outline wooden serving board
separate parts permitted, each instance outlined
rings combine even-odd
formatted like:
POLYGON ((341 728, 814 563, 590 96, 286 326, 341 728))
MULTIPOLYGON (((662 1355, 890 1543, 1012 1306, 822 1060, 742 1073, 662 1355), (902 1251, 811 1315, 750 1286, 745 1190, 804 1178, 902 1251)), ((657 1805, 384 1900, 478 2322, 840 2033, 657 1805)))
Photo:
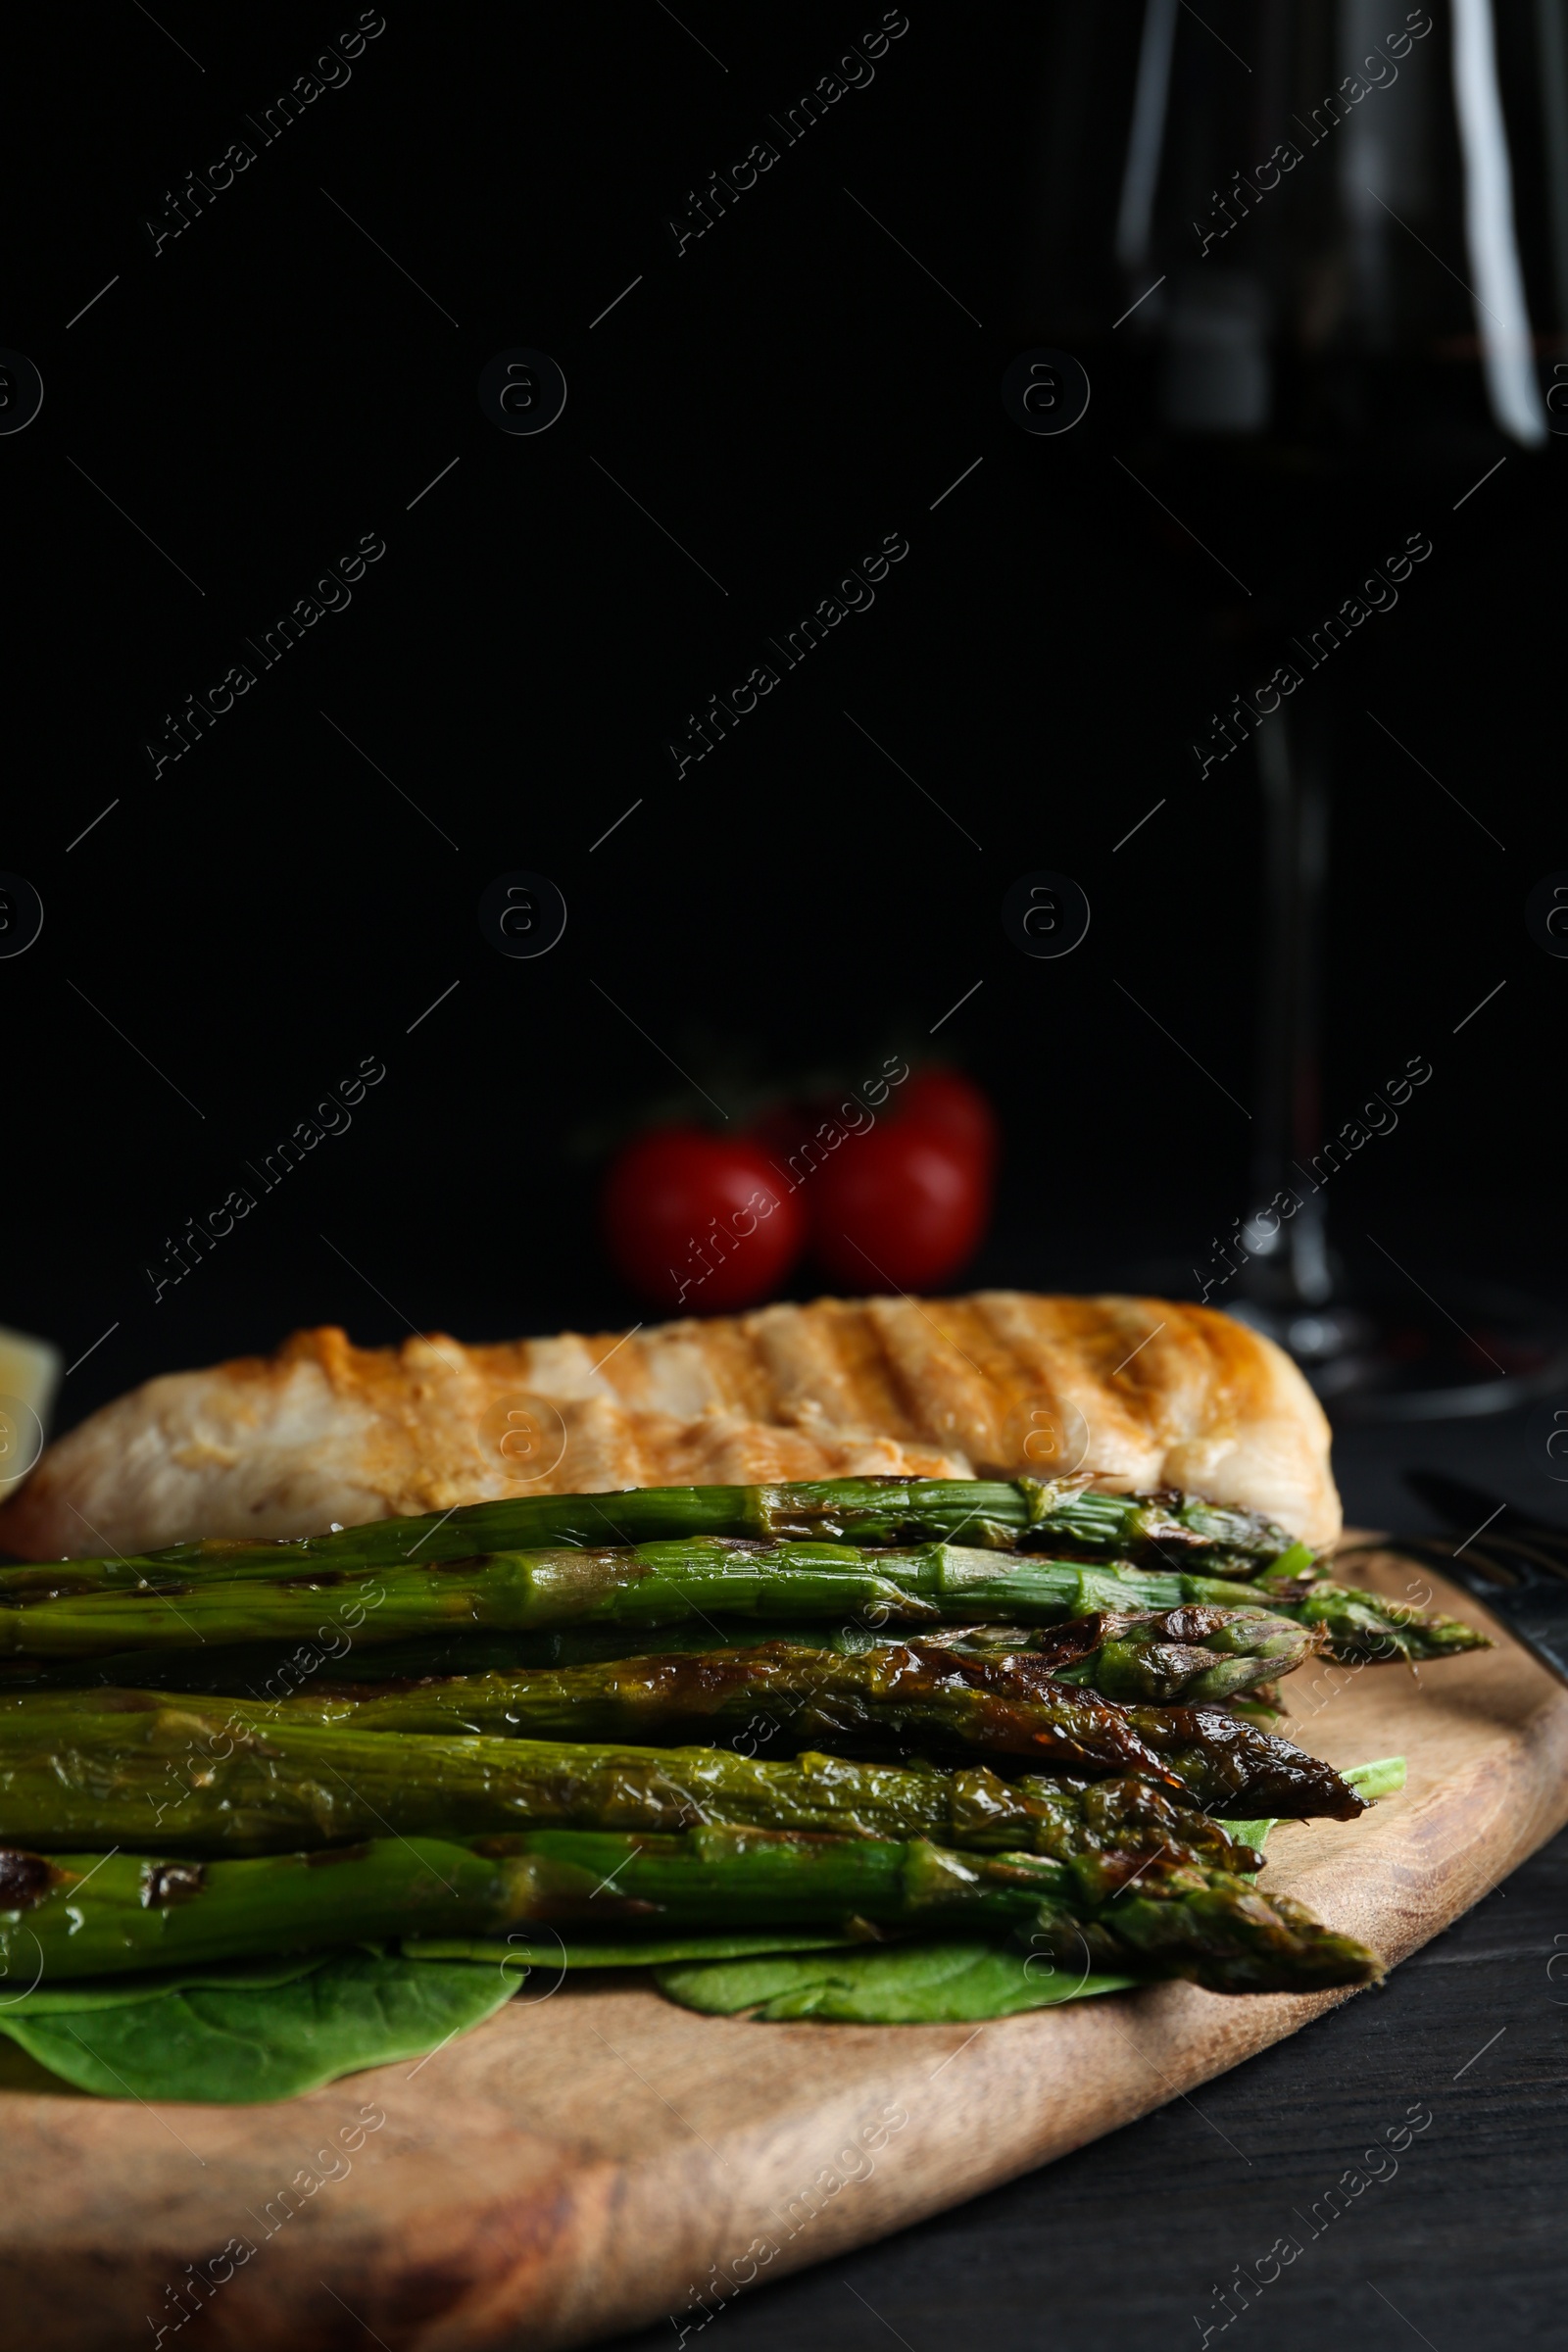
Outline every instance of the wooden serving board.
MULTIPOLYGON (((699 2290, 725 2295, 895 2230, 1120 2127, 1305 2025, 1343 1996, 1222 1997, 1175 1984, 982 2026, 866 2028, 703 2018, 670 2005, 626 1975, 569 1979, 552 1997, 514 2003, 420 2064, 377 2069, 278 2106, 231 2108, 108 2102, 68 2092, 15 2052, 0 2093, 0 2292, 7 2341, 49 2352, 155 2342, 273 2352, 382 2344, 390 2352, 549 2352, 665 2317, 700 2323, 699 2290), (233 2240, 255 2248, 182 2328, 172 2291, 233 2240)), ((1413 1674, 1396 1665, 1293 1677, 1291 1736, 1340 1765, 1403 1752, 1408 1788, 1355 1825, 1284 1825, 1271 1841, 1267 1878, 1396 1963, 1462 1913, 1568 1820, 1568 1692, 1500 1633, 1496 1650, 1413 1674)), ((1393 1594, 1412 1592, 1411 1565, 1389 1556, 1355 1576, 1393 1594)), ((1485 1622, 1468 1597, 1432 1580, 1437 1606, 1485 1622)))

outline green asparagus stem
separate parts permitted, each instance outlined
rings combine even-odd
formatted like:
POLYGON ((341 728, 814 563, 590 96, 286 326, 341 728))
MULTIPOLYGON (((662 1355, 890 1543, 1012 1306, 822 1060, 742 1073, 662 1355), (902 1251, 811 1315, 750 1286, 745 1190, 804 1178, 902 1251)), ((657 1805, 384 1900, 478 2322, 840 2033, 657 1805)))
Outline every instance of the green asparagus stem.
MULTIPOLYGON (((177 1592, 108 1589, 0 1605, 0 1656, 51 1658, 311 1638, 375 1645, 416 1636, 532 1631, 587 1622, 644 1629, 739 1616, 786 1620, 851 1611, 868 1628, 993 1620, 1049 1624, 1104 1609, 1168 1610, 1189 1603, 1256 1608, 1258 1588, 1185 1574, 1091 1566, 938 1544, 912 1549, 861 1550, 839 1544, 782 1542, 762 1545, 700 1537, 622 1549, 560 1549, 498 1553, 440 1565, 357 1572, 342 1582, 316 1568, 286 1580, 208 1581, 177 1592)), ((1322 1582, 1260 1578, 1275 1613, 1322 1626, 1335 1656, 1445 1654, 1484 1640, 1448 1619, 1430 1619, 1322 1582)))
POLYGON ((876 1545, 951 1541, 961 1535, 984 1548, 1048 1547, 1094 1558, 1174 1563, 1177 1556, 1244 1578, 1269 1563, 1308 1566, 1312 1554, 1259 1516, 1169 1493, 1148 1495, 1089 1494, 1081 1478, 1045 1483, 1025 1478, 1014 1481, 841 1480, 791 1485, 648 1489, 602 1494, 518 1497, 465 1506, 448 1514, 372 1522, 317 1538, 266 1543, 204 1541, 132 1556, 33 1564, 0 1570, 0 1598, 118 1589, 177 1589, 203 1581, 234 1582, 309 1572, 390 1568, 517 1550, 618 1547, 703 1536, 769 1542, 794 1539, 876 1545))
POLYGON ((1043 1897, 1069 1895, 1068 1865, 1027 1855, 962 1857, 928 1843, 712 1828, 669 1836, 546 1830, 475 1840, 380 1838, 343 1851, 206 1863, 154 1860, 128 1854, 42 1856, 11 1848, 1 1875, 0 1958, 32 1974, 41 1951, 45 1980, 322 1946, 397 1934, 478 1934, 533 1922, 600 1928, 834 1926, 852 1918, 886 1926, 1029 1921, 1043 1897))
MULTIPOLYGON (((1051 1630, 1035 1632, 1022 1646, 1049 1664, 1058 1679, 1083 1685, 1116 1700, 1165 1703, 1233 1701, 1295 1669, 1327 1642, 1320 1630, 1259 1609, 1229 1609, 1208 1605, 1154 1612, 1097 1612, 1051 1630)), ((941 1638, 946 1646, 997 1651, 999 1644, 978 1628, 967 1642, 956 1643, 946 1629, 941 1638)))
POLYGON ((1382 1963, 1365 1947, 1322 1928, 1304 1907, 1283 1892, 1265 1896, 1245 1882, 1181 1866, 1138 1870, 1131 1857, 1095 1858, 1074 1864, 1073 1906, 1043 1904, 1033 1941, 1042 1955, 1063 1968, 1136 1969, 1152 1978, 1184 1978, 1215 1992, 1308 1991, 1375 1982, 1384 1974, 1382 1963))
MULTIPOLYGON (((691 1653, 649 1654, 602 1664, 440 1680, 386 1693, 298 1696, 280 1707, 277 1719, 353 1723, 362 1730, 496 1734, 564 1739, 737 1739, 757 1748, 782 1733, 790 1744, 960 1746, 996 1753, 1024 1754, 1067 1771, 1146 1770, 1161 1776, 1159 1759, 1134 1731, 1126 1707, 1060 1677, 1055 1654, 961 1652, 937 1642, 915 1641, 842 1654, 781 1642, 691 1653)), ((1185 1683, 1194 1696, 1227 1667, 1256 1668, 1258 1659, 1220 1659, 1183 1644, 1120 1642, 1100 1650, 1128 1684, 1185 1683), (1174 1657, 1186 1672, 1154 1670, 1174 1657), (1127 1654, 1138 1656, 1140 1672, 1127 1671, 1127 1654)))
POLYGON ((981 1765, 947 1772, 930 1764, 856 1763, 808 1752, 779 1763, 708 1747, 673 1748, 455 1735, 450 1729, 395 1736, 355 1723, 315 1724, 296 1709, 207 1708, 161 1703, 151 1694, 117 1692, 86 1708, 11 1701, 0 1727, 0 1841, 43 1851, 109 1839, 192 1854, 260 1853, 350 1841, 383 1833, 463 1837, 544 1826, 669 1832, 707 1823, 897 1838, 926 1836, 951 1846, 1072 1853, 1098 1846, 1167 1852, 1240 1869, 1247 1857, 1221 1827, 1175 1804, 1150 1781, 1122 1777, 1105 1784, 1032 1776, 1014 1787, 981 1765))
POLYGON ((1141 1975, 1189 1977, 1219 1989, 1307 1989, 1367 1982, 1382 1972, 1375 1953, 1319 1926, 1289 1901, 1268 1902, 1248 1881, 1199 1866, 1088 1855, 1066 1862, 1027 1854, 962 1855, 930 1843, 707 1828, 671 1838, 550 1830, 478 1840, 382 1838, 343 1852, 196 1863, 124 1853, 43 1856, 20 1849, 0 1850, 0 1966, 23 1984, 329 1946, 395 1936, 485 1936, 538 1923, 658 1935, 678 1927, 968 1930, 1013 1926, 1035 1941, 1136 1959, 1141 1975))
POLYGON ((1322 1629, 1331 1657, 1344 1664, 1397 1660, 1426 1662, 1492 1645, 1488 1636, 1447 1615, 1419 1610, 1372 1592, 1342 1586, 1328 1579, 1298 1579, 1263 1571, 1255 1588, 1273 1606, 1304 1626, 1322 1629))
MULTIPOLYGON (((569 1626, 531 1633, 459 1633, 357 1648, 349 1633, 328 1623, 304 1644, 213 1644, 194 1650, 121 1651, 76 1661, 10 1660, 0 1664, 0 1690, 100 1685, 281 1698, 303 1689, 581 1665, 636 1656, 650 1645, 646 1631, 610 1625, 569 1626)), ((1027 1650, 1051 1658, 1056 1675, 1114 1697, 1168 1703, 1184 1698, 1230 1701, 1293 1668, 1324 1644, 1322 1632, 1253 1604, 1239 1609, 1102 1610, 1043 1629, 1016 1625, 943 1625, 941 1643, 965 1654, 1004 1654, 1027 1650)), ((786 1643, 852 1656, 875 1646, 885 1636, 854 1621, 702 1621, 658 1629, 655 1645, 662 1652, 786 1643)))
MULTIPOLYGON (((775 1727, 793 1746, 818 1741, 883 1751, 926 1744, 1102 1776, 1137 1771, 1213 1810, 1241 1809, 1254 1815, 1354 1817, 1360 1802, 1328 1765, 1217 1706, 1127 1707, 1054 1679, 1047 1661, 1030 1656, 961 1656, 933 1643, 888 1644, 850 1658, 784 1646, 660 1657, 516 1677, 473 1677, 377 1697, 301 1698, 266 1706, 243 1700, 225 1702, 232 1720, 280 1736, 288 1727, 349 1725, 371 1736, 391 1730, 643 1740, 738 1731, 756 1746, 775 1727)), ((42 1775, 70 1778, 62 1756, 95 1725, 101 1747, 137 1743, 137 1713, 199 1719, 205 1710, 159 1701, 156 1693, 24 1693, 0 1701, 0 1766, 18 1775, 30 1750, 42 1775)))
POLYGON ((350 1720, 366 1731, 448 1731, 567 1739, 743 1738, 755 1745, 780 1735, 792 1746, 959 1746, 983 1752, 1023 1755, 1046 1767, 1093 1774, 1140 1769, 1163 1781, 1172 1777, 1116 1703, 1056 1681, 1033 1659, 963 1659, 938 1645, 891 1643, 850 1657, 781 1645, 659 1656, 525 1675, 464 1678, 387 1696, 323 1702, 297 1697, 279 1711, 288 1719, 307 1711, 322 1722, 350 1720))

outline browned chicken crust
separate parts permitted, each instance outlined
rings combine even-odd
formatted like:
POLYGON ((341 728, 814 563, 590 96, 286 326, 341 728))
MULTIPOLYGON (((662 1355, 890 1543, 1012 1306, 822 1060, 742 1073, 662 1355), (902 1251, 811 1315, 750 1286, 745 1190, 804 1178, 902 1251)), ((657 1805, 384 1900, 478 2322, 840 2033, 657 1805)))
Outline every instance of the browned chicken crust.
POLYGON ((335 1327, 297 1333, 274 1353, 153 1380, 104 1408, 53 1446, 0 1516, 0 1545, 24 1558, 144 1548, 200 1536, 291 1536, 514 1494, 880 1474, 969 1476, 1084 1469, 1110 1490, 1173 1487, 1262 1511, 1312 1544, 1332 1543, 1342 1526, 1324 1415, 1301 1374, 1272 1343, 1216 1310, 1156 1299, 990 1292, 954 1299, 823 1300, 636 1331, 469 1347, 440 1334, 362 1350, 335 1327))

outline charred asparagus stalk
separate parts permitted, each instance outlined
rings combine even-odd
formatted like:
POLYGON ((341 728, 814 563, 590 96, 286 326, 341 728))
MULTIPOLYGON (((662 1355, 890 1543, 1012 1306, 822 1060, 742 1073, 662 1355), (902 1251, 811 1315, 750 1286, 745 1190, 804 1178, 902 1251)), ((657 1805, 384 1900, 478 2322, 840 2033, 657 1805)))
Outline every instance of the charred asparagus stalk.
POLYGON ((1367 1982, 1382 1972, 1375 1953, 1318 1925, 1289 1900, 1267 1901, 1249 1881, 1194 1863, 1136 1863, 1132 1856, 964 1855, 930 1843, 709 1828, 667 1838, 552 1830, 475 1840, 382 1838, 330 1858, 299 1853, 202 1864, 122 1852, 46 1855, 0 1848, 0 1962, 19 1982, 54 1981, 407 1936, 495 1936, 535 1923, 655 1935, 680 1927, 966 1930, 1010 1927, 1150 1976, 1186 1976, 1220 1990, 1306 1990, 1367 1982))
POLYGON ((1431 1661, 1491 1645, 1490 1638, 1459 1620, 1437 1612, 1423 1611, 1366 1590, 1344 1586, 1328 1578, 1296 1578, 1264 1570, 1257 1580, 1256 1592, 1276 1609, 1303 1625, 1322 1629, 1330 1654, 1343 1664, 1401 1660, 1414 1663, 1431 1661))
MULTIPOLYGON (((1108 1698, 1158 1703, 1232 1701, 1297 1668, 1327 1642, 1325 1632, 1259 1609, 1228 1609, 1210 1605, 1146 1612, 1100 1611, 1034 1634, 1020 1646, 1048 1664, 1059 1679, 1094 1689, 1108 1698)), ((980 1628, 965 1642, 957 1642, 944 1630, 944 1645, 995 1654, 1001 1645, 980 1628)))
POLYGON ((10 1714, 0 1735, 0 1840, 43 1851, 105 1839, 140 1843, 152 1835, 167 1850, 200 1854, 260 1853, 345 1842, 384 1833, 464 1837, 547 1826, 662 1833, 708 1824, 900 1838, 925 1836, 951 1846, 1047 1851, 1062 1858, 1088 1849, 1154 1851, 1237 1870, 1259 1862, 1203 1815, 1180 1808, 1150 1780, 1122 1776, 1103 1784, 1032 1776, 1013 1786, 983 1766, 858 1763, 816 1753, 775 1763, 710 1747, 669 1748, 507 1738, 373 1733, 356 1724, 321 1727, 280 1710, 265 1721, 248 1711, 169 1706, 144 1693, 115 1693, 101 1705, 68 1714, 59 1706, 10 1714))
MULTIPOLYGON (((537 1634, 466 1636, 382 1645, 357 1658, 347 1638, 296 1651, 246 1647, 119 1653, 82 1662, 11 1668, 0 1682, 0 1695, 7 1690, 115 1686, 281 1699, 308 1686, 318 1695, 354 1695, 409 1681, 526 1672, 636 1659, 653 1646, 662 1654, 771 1647, 854 1656, 878 1648, 888 1638, 855 1624, 709 1622, 660 1629, 656 1636, 609 1627, 568 1628, 537 1634)), ((1254 1607, 1235 1610, 1208 1607, 1156 1612, 1098 1612, 1049 1628, 981 1625, 940 1628, 941 1646, 967 1655, 1034 1654, 1059 1679, 1118 1699, 1231 1701, 1290 1671, 1323 1646, 1322 1633, 1254 1607)))
MULTIPOLYGON (((1279 1653, 1226 1658, 1180 1642, 1099 1640, 1102 1618, 1067 1627, 1050 1647, 1019 1652, 955 1648, 944 1640, 874 1643, 845 1654, 778 1642, 696 1652, 655 1653, 592 1665, 441 1679, 389 1692, 300 1696, 283 1704, 281 1719, 354 1723, 361 1730, 520 1734, 532 1737, 666 1739, 749 1735, 754 1745, 783 1732, 791 1742, 894 1740, 1011 1746, 1018 1704, 1026 1708, 1034 1749, 1064 1769, 1094 1771, 1113 1762, 1146 1768, 1153 1759, 1122 1750, 1126 1712, 1096 1689, 1097 1666, 1130 1697, 1150 1690, 1198 1701, 1230 1694, 1239 1677, 1254 1682, 1279 1669, 1279 1653)), ((1311 1643, 1292 1626, 1292 1664, 1311 1643)))
POLYGON ((1178 1494, 1112 1495, 1087 1493, 1087 1480, 928 1481, 892 1478, 813 1482, 791 1485, 648 1489, 602 1494, 518 1497, 473 1504, 443 1515, 377 1521, 310 1539, 261 1543, 206 1540, 131 1556, 32 1564, 0 1570, 0 1598, 122 1588, 173 1590, 211 1579, 225 1583, 318 1570, 391 1568, 519 1549, 622 1547, 698 1537, 846 1542, 870 1546, 956 1541, 989 1549, 1042 1548, 1087 1558, 1188 1564, 1239 1580, 1268 1565, 1309 1566, 1311 1550, 1260 1516, 1178 1494))
MULTIPOLYGON (((1191 1575, 1084 1565, 941 1544, 886 1551, 792 1541, 764 1544, 693 1537, 628 1548, 501 1552, 438 1565, 338 1573, 294 1562, 292 1575, 199 1582, 180 1591, 99 1589, 0 1605, 0 1656, 49 1658, 257 1642, 348 1633, 357 1645, 468 1632, 528 1632, 571 1624, 612 1624, 636 1630, 757 1615, 788 1621, 856 1612, 866 1628, 991 1621, 1051 1624, 1102 1610, 1168 1610, 1189 1604, 1256 1608, 1259 1588, 1191 1575)), ((1485 1641, 1448 1618, 1429 1618, 1325 1582, 1277 1574, 1259 1580, 1274 1613, 1321 1627, 1336 1657, 1434 1656, 1485 1641)))
POLYGON ((122 1758, 224 1714, 267 1753, 298 1740, 331 1766, 349 1788, 361 1769, 416 1772, 415 1749, 398 1765, 399 1740, 433 1733, 473 1734, 584 1739, 657 1738, 750 1727, 753 1743, 775 1726, 795 1747, 828 1738, 836 1747, 881 1750, 920 1745, 1032 1762, 1095 1777, 1138 1772, 1212 1809, 1236 1808, 1251 1816, 1353 1818, 1361 1802, 1329 1766, 1218 1707, 1126 1707, 1056 1680, 1032 1656, 961 1657, 935 1644, 889 1644, 858 1656, 773 1648, 660 1658, 519 1677, 478 1677, 377 1699, 291 1700, 265 1707, 241 1700, 215 1711, 161 1702, 155 1693, 104 1692, 91 1707, 54 1692, 12 1696, 0 1709, 0 1835, 41 1836, 24 1821, 63 1819, 47 1812, 51 1786, 81 1791, 63 1839, 85 1832, 100 1788, 107 1804, 122 1758))
POLYGON ((1034 1941, 1063 1967, 1086 1966, 1138 1971, 1152 1978, 1182 1978, 1217 1992, 1307 1991, 1374 1982, 1384 1974, 1382 1963, 1365 1947, 1322 1928, 1305 1908, 1287 1895, 1238 1894, 1248 1883, 1176 1864, 1140 1869, 1131 1856, 1075 1862, 1072 1902, 1042 1905, 1034 1941))
MULTIPOLYGON (((829 1740, 835 1749, 885 1751, 890 1746, 1029 1759, 1057 1771, 1095 1775, 1136 1772, 1213 1811, 1262 1814, 1261 1791, 1271 1791, 1278 1817, 1356 1817, 1362 1802, 1326 1763, 1217 1705, 1143 1706, 1108 1701, 1056 1679, 1049 1657, 956 1653, 936 1642, 888 1643, 846 1657, 784 1646, 632 1661, 523 1677, 479 1677, 352 1705, 355 1726, 394 1729, 459 1722, 479 1731, 656 1739, 732 1731, 759 1744, 773 1725, 789 1744, 829 1740)), ((318 1722, 334 1719, 322 1702, 297 1699, 278 1712, 314 1711, 318 1722)))
MULTIPOLYGON (((635 1629, 589 1625, 514 1634, 478 1633, 410 1640, 358 1650, 346 1630, 318 1627, 319 1643, 209 1645, 200 1649, 116 1652, 77 1661, 12 1660, 0 1664, 0 1690, 100 1685, 281 1698, 308 1684, 315 1689, 589 1664, 636 1656, 651 1645, 648 1635, 635 1629)), ((1057 1676, 1118 1698, 1229 1700, 1266 1685, 1325 1644, 1323 1632, 1253 1604, 1242 1608, 1195 1607, 1164 1611, 1099 1611, 1044 1629, 1015 1625, 944 1625, 941 1643, 967 1655, 1029 1651, 1052 1658, 1057 1676)), ((851 1656, 874 1647, 886 1637, 855 1621, 697 1621, 660 1629, 652 1645, 664 1652, 783 1643, 851 1656)))

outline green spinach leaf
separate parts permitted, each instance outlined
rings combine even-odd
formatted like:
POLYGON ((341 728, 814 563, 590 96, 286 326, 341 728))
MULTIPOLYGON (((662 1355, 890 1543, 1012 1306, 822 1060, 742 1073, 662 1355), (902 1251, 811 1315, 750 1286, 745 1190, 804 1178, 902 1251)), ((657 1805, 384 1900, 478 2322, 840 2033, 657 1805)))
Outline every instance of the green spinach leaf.
POLYGON ((195 1986, 227 1989, 265 1989, 289 1983, 322 1967, 331 1954, 317 1952, 274 1961, 248 1960, 181 1969, 146 1971, 134 1976, 88 1978, 54 1985, 41 1985, 21 1994, 0 1997, 0 2031, 11 2016, 73 2014, 151 2001, 170 1992, 195 1986))
POLYGON ((425 2055, 501 2007, 516 1989, 515 1974, 469 1961, 421 1961, 357 1948, 277 1982, 248 1984, 219 1977, 159 1988, 151 1999, 65 2008, 57 1993, 54 2009, 0 2011, 0 2028, 31 2057, 75 2087, 113 2097, 247 2104, 288 2097, 359 2069, 425 2055))
POLYGON ((1060 1972, 1004 1940, 964 1940, 841 1951, 830 1958, 779 1957, 659 1968, 655 1974, 660 1989, 682 2006, 727 2016, 744 2010, 768 2021, 808 2017, 841 2022, 912 2023, 961 2022, 1005 2016, 1131 1986, 1140 1981, 1132 1977, 1060 1972))

